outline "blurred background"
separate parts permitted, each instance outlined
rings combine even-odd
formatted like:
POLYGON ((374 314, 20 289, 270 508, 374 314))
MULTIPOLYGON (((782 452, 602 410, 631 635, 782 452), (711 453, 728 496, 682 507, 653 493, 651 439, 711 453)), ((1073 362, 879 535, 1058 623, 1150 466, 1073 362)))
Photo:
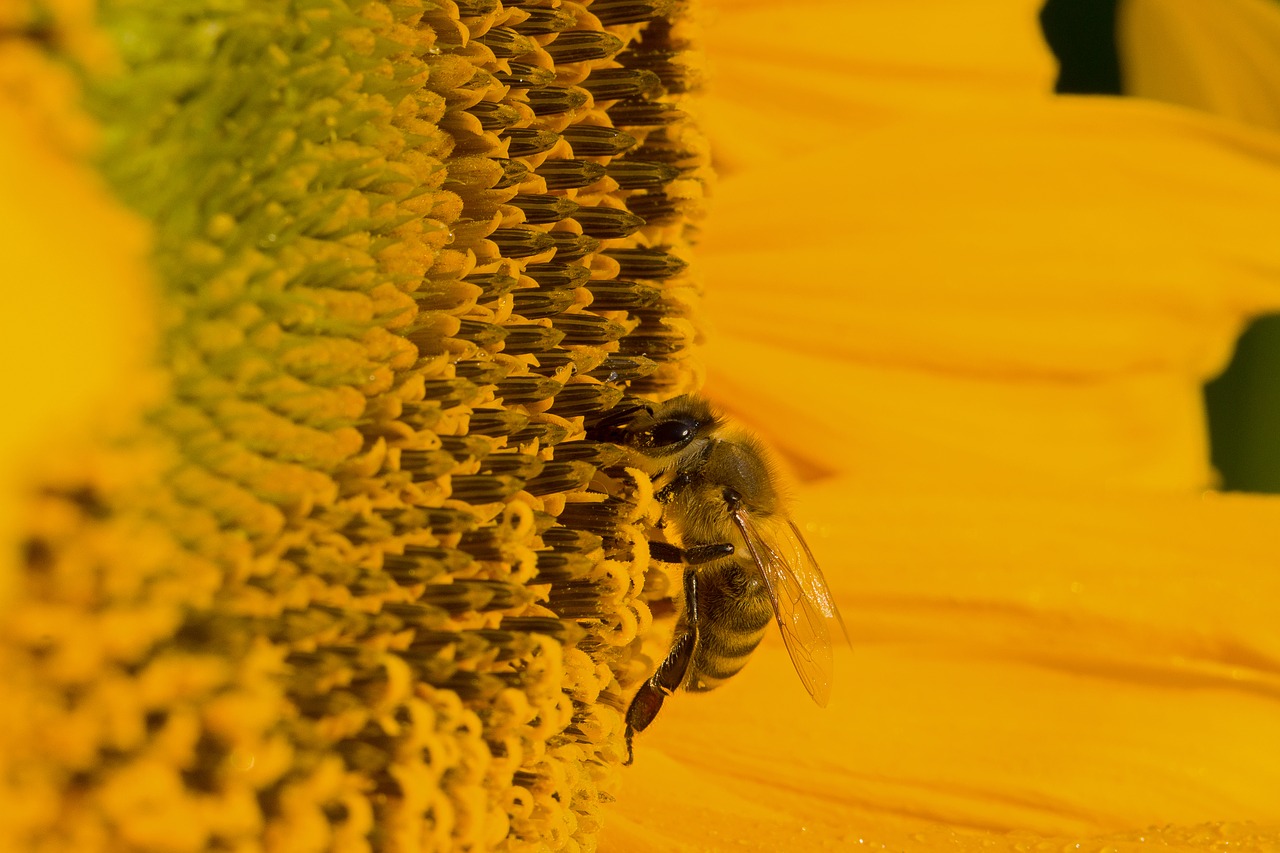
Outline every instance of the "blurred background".
MULTIPOLYGON (((1228 370, 1205 388, 1213 462, 1221 476, 1221 487, 1227 490, 1280 493, 1280 381, 1280 314, 1259 319, 1243 334, 1228 370)), ((1042 25, 1061 67, 1057 88, 1063 94, 1125 95, 1124 76, 1117 53, 1115 27, 1118 0, 1050 0, 1042 10, 1042 25)))

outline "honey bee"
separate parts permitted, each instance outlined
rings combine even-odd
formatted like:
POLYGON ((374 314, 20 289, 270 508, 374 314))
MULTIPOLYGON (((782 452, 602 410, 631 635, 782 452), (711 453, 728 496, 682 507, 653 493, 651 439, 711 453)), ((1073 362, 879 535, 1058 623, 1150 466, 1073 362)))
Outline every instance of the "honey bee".
POLYGON ((661 525, 674 531, 680 543, 650 542, 652 558, 683 565, 683 607, 670 653, 638 691, 626 712, 627 763, 632 763, 632 737, 652 724, 666 697, 679 688, 695 692, 710 691, 740 671, 762 639, 770 619, 777 622, 794 667, 807 691, 820 707, 828 703, 832 675, 831 622, 835 623, 847 642, 848 635, 825 580, 803 536, 788 515, 776 471, 761 441, 715 412, 705 399, 684 395, 662 404, 632 406, 606 416, 595 430, 596 436, 626 448, 631 462, 651 476, 663 512, 661 525))

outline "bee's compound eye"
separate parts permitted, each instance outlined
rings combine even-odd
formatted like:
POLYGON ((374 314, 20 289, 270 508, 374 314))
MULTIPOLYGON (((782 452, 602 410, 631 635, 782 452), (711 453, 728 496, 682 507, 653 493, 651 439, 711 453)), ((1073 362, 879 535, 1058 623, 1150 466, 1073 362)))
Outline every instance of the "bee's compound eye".
POLYGON ((663 447, 684 444, 691 440, 696 433, 697 423, 688 419, 672 419, 656 425, 650 432, 653 447, 663 447))

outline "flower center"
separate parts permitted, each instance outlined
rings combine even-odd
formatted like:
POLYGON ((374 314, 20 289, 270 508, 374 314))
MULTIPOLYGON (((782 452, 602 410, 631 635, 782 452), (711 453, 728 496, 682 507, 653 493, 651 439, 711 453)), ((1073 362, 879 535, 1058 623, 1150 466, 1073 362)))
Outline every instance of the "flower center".
POLYGON ((131 426, 96 444, 80 474, 59 478, 32 500, 23 573, 2 651, 27 707, 57 708, 41 719, 75 748, 11 742, 24 787, 11 796, 65 804, 35 813, 15 838, 113 838, 111 845, 243 846, 255 837, 292 850, 372 844, 375 849, 486 849, 500 842, 590 846, 621 761, 624 697, 643 676, 647 548, 639 528, 652 491, 612 445, 585 440, 585 424, 630 397, 661 398, 692 389, 695 373, 686 366, 697 294, 685 273, 688 223, 697 214, 708 169, 705 149, 680 106, 690 87, 687 25, 658 0, 503 5, 495 0, 360 5, 321 0, 306 4, 108 5, 100 23, 121 59, 117 71, 84 77, 88 101, 104 132, 101 167, 123 202, 153 224, 161 322, 156 400, 131 426))

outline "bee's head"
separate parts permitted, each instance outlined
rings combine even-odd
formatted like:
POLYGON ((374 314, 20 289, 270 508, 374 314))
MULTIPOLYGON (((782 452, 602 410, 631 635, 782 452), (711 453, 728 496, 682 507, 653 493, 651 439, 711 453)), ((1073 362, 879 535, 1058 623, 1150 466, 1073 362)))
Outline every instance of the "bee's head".
POLYGON ((621 445, 631 451, 632 463, 651 474, 668 467, 685 468, 705 452, 708 441, 721 424, 721 419, 704 399, 685 395, 660 404, 638 404, 611 412, 593 428, 594 437, 621 445))

